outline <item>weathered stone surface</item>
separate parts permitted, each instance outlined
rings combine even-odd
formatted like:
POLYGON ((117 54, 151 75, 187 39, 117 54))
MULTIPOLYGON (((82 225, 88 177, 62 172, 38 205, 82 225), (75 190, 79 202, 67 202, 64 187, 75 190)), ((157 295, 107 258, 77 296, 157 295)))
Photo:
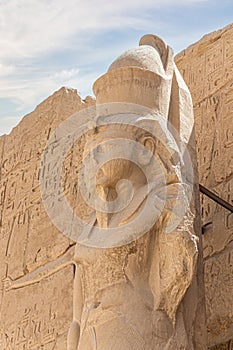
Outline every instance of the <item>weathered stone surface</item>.
POLYGON ((63 264, 59 261, 71 248, 72 242, 61 234, 52 224, 46 213, 42 203, 39 187, 39 175, 41 160, 41 155, 50 134, 57 126, 71 114, 89 106, 95 103, 90 98, 86 101, 81 99, 76 90, 62 88, 42 103, 29 115, 24 118, 21 122, 11 133, 0 138, 0 246, 0 276, 1 284, 0 307, 0 350, 11 349, 17 350, 24 349, 65 349, 68 328, 72 318, 72 299, 73 267, 63 264), (16 280, 25 276, 33 281, 33 273, 38 272, 41 266, 45 267, 52 263, 61 266, 50 276, 43 275, 27 285, 6 291, 10 281, 6 277, 16 280))
POLYGON ((233 348, 233 341, 228 341, 230 342, 227 342, 223 344, 216 345, 210 348, 210 350, 232 350, 233 348))
MULTIPOLYGON (((233 41, 233 24, 223 29, 207 35, 197 42, 176 56, 176 62, 191 92, 194 104, 200 183, 230 203, 233 203, 233 122, 233 51, 232 47, 233 41)), ((202 216, 204 233, 203 240, 205 263, 205 281, 209 345, 220 344, 232 338, 233 330, 233 264, 232 260, 233 242, 233 214, 206 197, 202 195, 202 216)), ((228 349, 227 345, 223 345, 215 349, 228 349)))
MULTIPOLYGON (((73 322, 70 329, 69 347, 76 350, 79 330, 76 325, 79 321, 79 309, 82 304, 84 321, 81 322, 83 332, 79 349, 94 349, 97 341, 100 349, 167 349, 205 350, 205 314, 203 310, 203 300, 201 254, 201 243, 199 247, 199 257, 196 265, 197 247, 197 236, 200 232, 199 215, 196 192, 186 216, 177 229, 169 235, 164 234, 164 216, 153 231, 130 244, 108 250, 84 247, 77 245, 74 253, 73 241, 65 237, 53 226, 43 206, 39 190, 39 182, 41 167, 40 159, 47 141, 55 128, 72 114, 95 103, 91 98, 82 101, 76 91, 63 88, 45 101, 30 115, 26 117, 10 135, 0 138, 1 169, 0 188, 1 209, 0 262, 1 293, 0 334, 0 348, 19 350, 65 349, 68 329, 73 317, 73 322), (92 322, 97 322, 96 334, 92 322), (84 304, 79 300, 80 295, 84 298, 84 304), (78 274, 73 265, 79 266, 78 274), (79 295, 80 285, 84 293, 79 295), (82 284, 78 283, 81 275, 82 284), (73 288, 74 271, 75 283, 73 288)), ((153 108, 176 128, 195 163, 195 146, 193 142, 193 120, 189 92, 173 63, 172 51, 157 37, 147 36, 140 45, 151 45, 159 58, 151 72, 142 68, 133 66, 126 69, 118 66, 119 60, 110 70, 105 84, 106 75, 95 84, 97 99, 97 111, 102 103, 117 102, 138 103, 149 108, 153 108), (151 77, 159 67, 164 71, 164 76, 151 77)), ((64 165, 63 185, 72 207, 77 206, 77 210, 83 215, 89 215, 88 211, 77 198, 81 200, 76 189, 78 168, 84 145, 81 139, 67 155, 64 165)), ((160 145, 153 140, 153 147, 169 169, 169 164, 166 151, 161 151, 160 145)), ((101 213, 97 213, 100 225, 106 225, 108 218, 101 213)), ((172 177, 168 172, 166 186, 172 185, 172 177)), ((172 196, 165 211, 166 215, 172 203, 172 196)), ((152 141, 148 137, 144 140, 151 145, 152 141)), ((108 115, 105 107, 101 109, 108 115)))

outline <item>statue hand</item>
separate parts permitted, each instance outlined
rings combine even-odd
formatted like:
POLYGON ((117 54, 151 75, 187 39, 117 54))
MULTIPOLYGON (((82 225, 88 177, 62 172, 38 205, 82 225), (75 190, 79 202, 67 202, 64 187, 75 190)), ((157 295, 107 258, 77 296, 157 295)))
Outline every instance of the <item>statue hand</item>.
POLYGON ((7 277, 2 280, 3 288, 6 292, 7 292, 12 289, 12 287, 11 289, 13 282, 13 281, 9 276, 7 277))

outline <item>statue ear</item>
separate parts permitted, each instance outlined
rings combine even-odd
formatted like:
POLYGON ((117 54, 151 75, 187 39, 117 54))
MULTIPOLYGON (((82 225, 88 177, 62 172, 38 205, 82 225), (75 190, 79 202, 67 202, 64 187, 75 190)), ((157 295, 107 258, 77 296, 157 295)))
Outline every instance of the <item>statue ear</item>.
POLYGON ((168 211, 164 216, 163 223, 160 223, 161 230, 156 232, 157 236, 155 243, 151 269, 150 274, 150 284, 154 298, 154 304, 155 310, 164 310, 174 324, 175 324, 177 310, 186 292, 192 281, 195 270, 197 255, 197 243, 196 239, 188 229, 190 226, 190 219, 186 216, 179 228, 171 233, 166 233, 164 228, 166 225, 166 221, 170 220, 168 211))
POLYGON ((144 136, 146 137, 143 137, 141 141, 146 150, 153 154, 154 154, 155 150, 155 139, 154 141, 153 137, 149 136, 144 136))
POLYGON ((155 141, 151 136, 145 136, 140 139, 140 142, 145 150, 141 150, 143 151, 139 154, 138 155, 138 159, 140 163, 140 164, 145 165, 149 164, 152 157, 153 157, 155 150, 156 146, 155 141))

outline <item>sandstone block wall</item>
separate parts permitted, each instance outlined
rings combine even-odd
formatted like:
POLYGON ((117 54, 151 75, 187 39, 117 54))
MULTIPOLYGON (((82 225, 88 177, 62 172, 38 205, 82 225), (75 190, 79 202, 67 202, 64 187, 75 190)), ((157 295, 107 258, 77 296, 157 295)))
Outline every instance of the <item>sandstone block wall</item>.
MULTIPOLYGON (((198 159, 200 183, 230 203, 233 204, 233 24, 223 29, 205 36, 201 40, 180 53, 176 58, 176 63, 190 90, 193 98, 195 117, 198 159)), ((203 225, 204 231, 203 239, 205 266, 205 280, 208 338, 209 345, 212 350, 233 349, 233 236, 233 214, 220 206, 205 196, 201 196, 203 225)))

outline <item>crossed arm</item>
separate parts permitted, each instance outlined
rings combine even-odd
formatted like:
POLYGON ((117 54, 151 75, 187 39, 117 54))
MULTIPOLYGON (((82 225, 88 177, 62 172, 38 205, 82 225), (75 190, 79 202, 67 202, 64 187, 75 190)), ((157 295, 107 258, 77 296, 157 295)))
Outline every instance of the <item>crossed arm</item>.
POLYGON ((22 277, 12 280, 9 276, 4 280, 5 288, 6 292, 13 290, 21 288, 38 283, 44 279, 52 275, 66 267, 66 266, 73 265, 75 266, 75 276, 74 280, 73 301, 73 320, 70 327, 68 335, 67 344, 67 350, 77 350, 78 345, 80 336, 80 326, 83 302, 81 282, 80 275, 78 270, 77 265, 74 259, 74 255, 75 247, 69 248, 65 254, 53 261, 52 261, 30 273, 22 277))

